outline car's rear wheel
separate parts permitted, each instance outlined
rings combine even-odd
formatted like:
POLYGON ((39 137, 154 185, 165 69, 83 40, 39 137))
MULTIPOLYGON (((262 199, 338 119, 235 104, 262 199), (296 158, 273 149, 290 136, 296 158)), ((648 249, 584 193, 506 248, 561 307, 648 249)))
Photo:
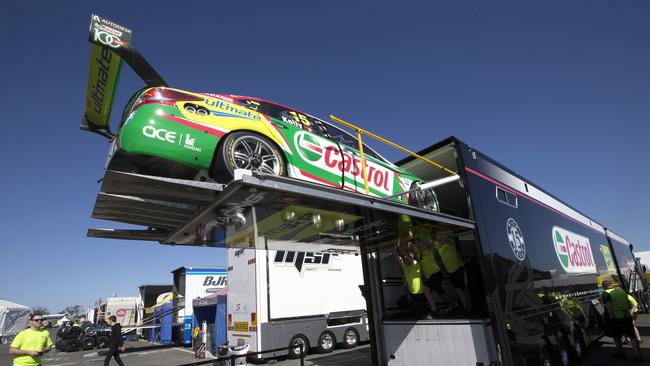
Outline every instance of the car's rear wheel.
POLYGON ((265 137, 249 132, 235 132, 227 136, 220 146, 212 172, 213 177, 223 182, 229 182, 233 178, 235 169, 244 169, 259 173, 280 176, 286 175, 285 161, 283 153, 270 141, 265 137))

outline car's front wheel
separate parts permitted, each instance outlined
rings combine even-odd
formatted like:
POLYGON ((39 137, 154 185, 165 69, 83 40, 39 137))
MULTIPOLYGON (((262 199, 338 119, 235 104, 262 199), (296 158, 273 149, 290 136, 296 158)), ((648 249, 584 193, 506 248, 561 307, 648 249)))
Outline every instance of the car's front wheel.
POLYGON ((234 176, 235 169, 244 169, 259 173, 280 176, 285 176, 286 172, 284 156, 282 152, 270 141, 265 137, 249 132, 235 132, 227 136, 220 146, 216 158, 212 173, 213 177, 223 182, 229 182, 234 176))

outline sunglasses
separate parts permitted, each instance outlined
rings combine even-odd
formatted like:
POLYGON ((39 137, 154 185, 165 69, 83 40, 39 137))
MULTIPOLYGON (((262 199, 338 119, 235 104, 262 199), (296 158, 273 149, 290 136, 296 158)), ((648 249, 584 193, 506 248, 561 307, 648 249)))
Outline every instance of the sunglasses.
POLYGON ((45 319, 40 318, 38 319, 32 319, 32 321, 37 322, 41 322, 45 319))

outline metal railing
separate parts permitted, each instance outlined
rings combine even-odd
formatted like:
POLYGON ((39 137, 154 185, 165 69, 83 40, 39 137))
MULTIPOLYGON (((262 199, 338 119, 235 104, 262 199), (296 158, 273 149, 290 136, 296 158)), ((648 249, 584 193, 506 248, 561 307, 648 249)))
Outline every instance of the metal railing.
POLYGON ((343 120, 331 114, 330 117, 333 121, 352 129, 356 132, 361 162, 362 176, 363 176, 366 195, 369 195, 368 180, 366 173, 366 169, 365 156, 363 150, 362 135, 366 135, 391 146, 427 163, 452 175, 457 175, 457 172, 449 169, 440 164, 437 163, 388 140, 361 128, 349 122, 343 120))

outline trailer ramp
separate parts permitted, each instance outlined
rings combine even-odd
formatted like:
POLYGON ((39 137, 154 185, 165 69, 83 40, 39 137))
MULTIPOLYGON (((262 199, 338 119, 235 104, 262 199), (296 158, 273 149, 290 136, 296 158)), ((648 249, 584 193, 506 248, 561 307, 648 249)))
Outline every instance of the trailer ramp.
POLYGON ((475 222, 361 194, 285 177, 258 174, 245 175, 225 186, 220 184, 149 176, 108 170, 93 210, 93 218, 144 226, 144 230, 90 229, 87 236, 105 238, 158 241, 163 244, 310 251, 374 251, 394 244, 398 238, 400 217, 409 216, 412 230, 459 233, 474 230, 475 222), (264 248, 259 248, 261 244, 256 237, 265 237, 264 248))

